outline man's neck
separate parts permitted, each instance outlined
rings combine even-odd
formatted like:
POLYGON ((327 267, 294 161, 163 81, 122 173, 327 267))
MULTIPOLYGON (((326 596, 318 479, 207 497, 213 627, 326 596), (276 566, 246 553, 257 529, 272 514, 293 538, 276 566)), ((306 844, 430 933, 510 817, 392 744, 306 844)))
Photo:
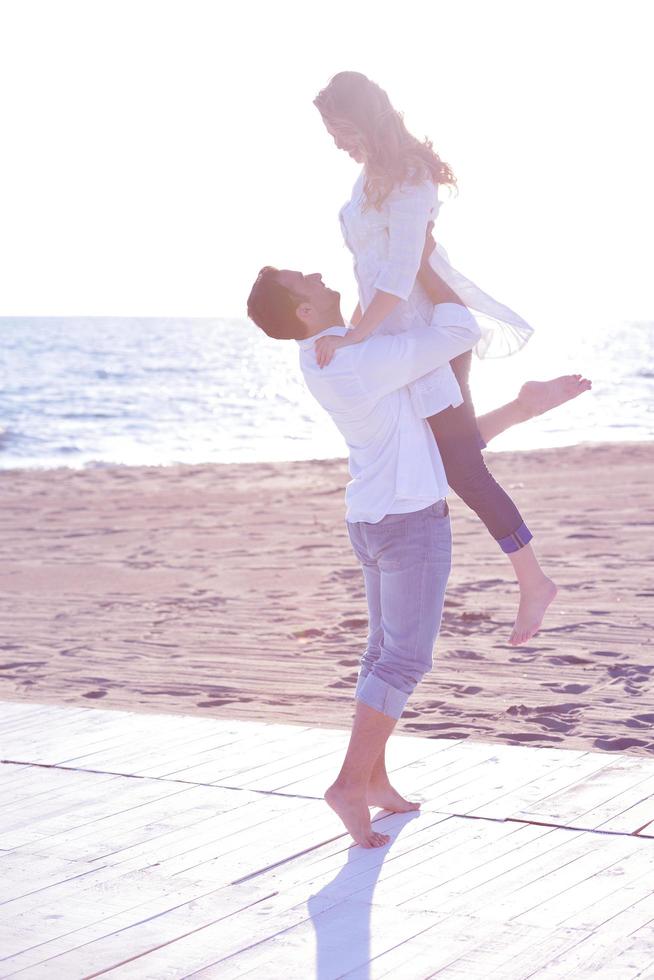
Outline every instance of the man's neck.
POLYGON ((331 327, 338 326, 345 326, 344 320, 339 310, 331 319, 326 320, 319 325, 312 327, 307 327, 307 332, 305 335, 305 339, 316 335, 331 327))

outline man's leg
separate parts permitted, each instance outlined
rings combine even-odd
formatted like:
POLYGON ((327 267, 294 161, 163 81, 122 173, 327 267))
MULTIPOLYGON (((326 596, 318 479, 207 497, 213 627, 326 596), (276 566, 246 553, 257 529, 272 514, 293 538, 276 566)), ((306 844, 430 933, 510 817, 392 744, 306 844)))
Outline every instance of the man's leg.
POLYGON ((325 800, 336 812, 355 841, 365 847, 384 846, 391 837, 387 834, 380 834, 372 829, 367 799, 367 789, 373 765, 396 724, 398 718, 372 708, 357 698, 351 735, 346 755, 337 778, 324 794, 325 800))
POLYGON ((382 846, 388 842, 389 836, 372 830, 367 793, 369 775, 375 760, 396 723, 395 718, 371 708, 358 699, 357 695, 366 678, 370 673, 381 652, 381 640, 383 633, 381 621, 380 571, 376 561, 369 554, 360 522, 353 523, 345 522, 354 552, 363 569, 369 621, 366 649, 361 658, 355 694, 355 713, 347 753, 337 778, 324 794, 325 799, 340 817, 355 841, 365 847, 382 846))
MULTIPOLYGON (((381 573, 378 563, 368 556, 362 530, 355 525, 348 525, 351 542, 356 555, 362 565, 368 609, 369 622, 366 648, 361 658, 355 693, 355 700, 366 678, 381 655, 383 636, 381 601, 381 573)), ((384 747, 373 764, 367 790, 367 804, 394 812, 407 812, 419 809, 420 803, 411 801, 405 798, 391 785, 386 769, 384 747)))
POLYGON ((381 653, 358 688, 356 712, 347 754, 338 777, 325 793, 325 799, 339 815, 354 838, 364 846, 378 846, 386 842, 387 835, 375 835, 370 825, 367 796, 373 770, 386 776, 383 754, 386 742, 403 710, 409 696, 421 678, 433 666, 433 648, 440 624, 445 590, 451 562, 451 536, 446 504, 442 501, 414 514, 389 515, 377 524, 364 526, 368 556, 379 565, 381 607, 384 629, 381 653))

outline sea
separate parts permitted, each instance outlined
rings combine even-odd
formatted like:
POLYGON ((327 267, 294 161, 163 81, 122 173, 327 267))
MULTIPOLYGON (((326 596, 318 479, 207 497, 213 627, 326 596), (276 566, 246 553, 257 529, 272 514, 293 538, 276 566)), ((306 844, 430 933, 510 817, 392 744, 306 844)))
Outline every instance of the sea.
MULTIPOLYGON (((334 424, 306 389, 299 368, 297 343, 270 340, 249 321, 231 319, 91 318, 0 318, 0 469, 116 466, 308 460, 346 456, 345 444, 334 424)), ((536 332, 522 351, 506 359, 473 361, 472 389, 478 415, 514 398, 524 380, 541 380, 567 373, 580 373, 592 380, 592 390, 562 407, 502 434, 488 448, 495 450, 524 450, 605 441, 645 441, 654 439, 654 322, 617 322, 556 333, 536 332)))

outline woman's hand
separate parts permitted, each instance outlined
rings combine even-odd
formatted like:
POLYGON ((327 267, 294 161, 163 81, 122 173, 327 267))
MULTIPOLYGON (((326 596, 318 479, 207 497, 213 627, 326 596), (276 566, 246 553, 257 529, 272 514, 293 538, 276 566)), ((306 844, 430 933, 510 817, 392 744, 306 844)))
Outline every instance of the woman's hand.
POLYGON ((327 335, 318 339, 315 344, 315 349, 318 366, 322 368, 331 362, 336 350, 344 346, 348 346, 349 342, 347 336, 327 335))

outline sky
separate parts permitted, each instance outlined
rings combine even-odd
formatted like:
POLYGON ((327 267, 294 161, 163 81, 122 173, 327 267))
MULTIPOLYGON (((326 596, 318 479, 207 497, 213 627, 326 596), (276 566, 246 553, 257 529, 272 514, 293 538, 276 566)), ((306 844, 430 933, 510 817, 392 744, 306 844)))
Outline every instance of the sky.
POLYGON ((311 101, 332 75, 344 69, 363 71, 384 87, 414 136, 428 136, 458 177, 459 194, 442 206, 436 231, 456 268, 538 326, 567 331, 583 320, 654 319, 651 231, 654 220, 654 142, 651 135, 652 66, 649 0, 518 0, 304 2, 240 0, 0 0, 0 316, 163 316, 242 317, 251 282, 264 263, 322 273, 327 284, 341 290, 346 317, 357 301, 350 256, 342 241, 337 215, 358 174, 358 165, 336 149, 311 101))

